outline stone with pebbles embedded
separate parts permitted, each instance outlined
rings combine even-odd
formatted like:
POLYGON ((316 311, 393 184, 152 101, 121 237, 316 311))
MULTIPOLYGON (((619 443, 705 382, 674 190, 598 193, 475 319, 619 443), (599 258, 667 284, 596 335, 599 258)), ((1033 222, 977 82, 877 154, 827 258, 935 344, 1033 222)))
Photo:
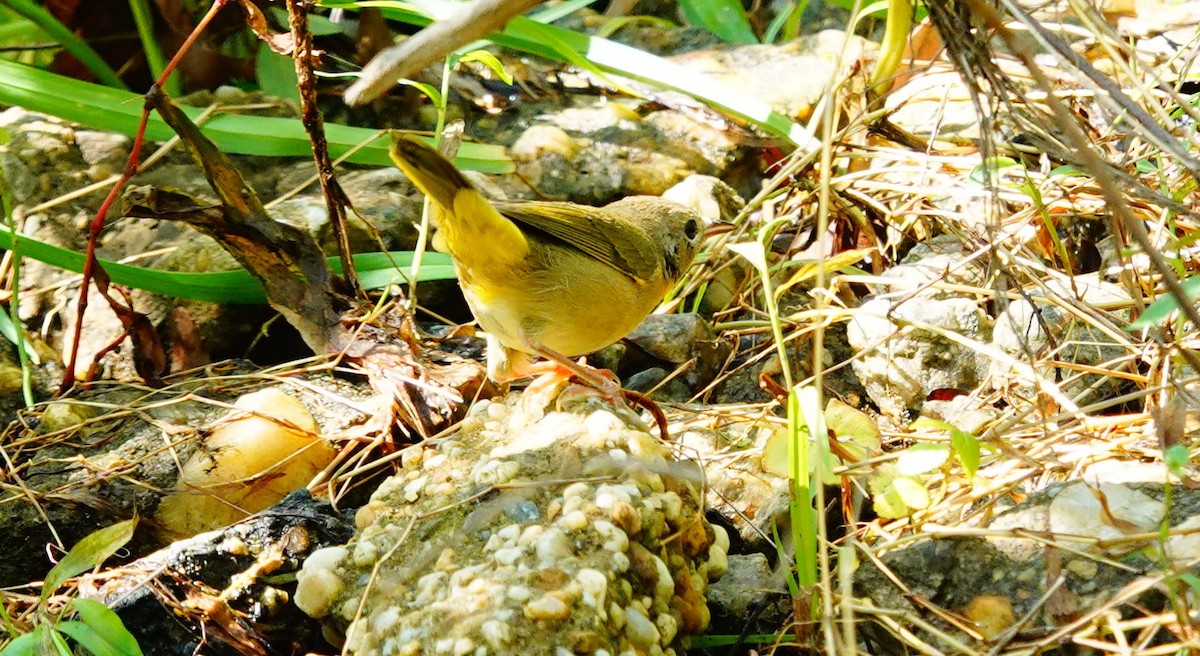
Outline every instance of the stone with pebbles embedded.
POLYGON ((702 630, 708 620, 702 592, 725 567, 726 536, 703 521, 702 492, 693 469, 675 462, 666 448, 639 425, 628 423, 620 412, 594 411, 585 414, 532 412, 510 399, 475 411, 461 433, 426 446, 421 455, 402 458, 402 471, 383 485, 355 517, 360 535, 341 552, 329 552, 314 561, 301 587, 312 593, 303 605, 321 615, 327 631, 345 636, 346 653, 479 654, 532 654, 680 654, 683 639, 702 630), (479 484, 488 485, 501 470, 508 482, 480 496, 479 484), (473 485, 452 485, 466 477, 473 485))

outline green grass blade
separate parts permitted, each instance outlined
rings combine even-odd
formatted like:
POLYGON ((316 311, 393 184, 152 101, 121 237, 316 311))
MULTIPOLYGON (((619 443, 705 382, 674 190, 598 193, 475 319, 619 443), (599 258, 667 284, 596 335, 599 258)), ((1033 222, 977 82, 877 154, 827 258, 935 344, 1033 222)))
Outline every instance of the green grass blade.
MULTIPOLYGON (((95 128, 133 135, 139 122, 144 98, 132 93, 71 79, 10 61, 0 60, 0 104, 17 105, 95 128)), ((224 152, 249 155, 311 157, 311 144, 300 120, 272 117, 220 114, 206 120, 201 131, 224 152)), ((331 155, 337 159, 362 143, 371 142, 350 156, 348 162, 382 166, 392 166, 387 153, 389 141, 377 131, 336 124, 325 124, 331 155)), ((515 168, 502 147, 485 144, 463 143, 455 162, 460 168, 490 173, 510 173, 515 168)), ((151 115, 146 137, 155 141, 166 141, 175 135, 157 115, 151 115)), ((197 121, 203 109, 183 107, 190 118, 197 121)))
POLYGON ((750 24, 749 19, 740 0, 680 0, 680 8, 685 19, 691 24, 708 30, 728 43, 745 45, 760 43, 750 24))
MULTIPOLYGON (((177 298, 232 304, 263 304, 267 299, 261 283, 244 269, 219 272, 170 272, 123 264, 101 259, 100 263, 113 282, 130 287, 177 298)), ((355 266, 364 288, 375 289, 407 281, 396 267, 407 267, 411 262, 412 252, 367 253, 354 256, 355 266)), ((21 235, 19 239, 21 255, 81 274, 85 258, 83 254, 61 248, 21 235)), ((455 275, 450 256, 440 253, 426 253, 425 258, 427 265, 422 268, 420 279, 424 281, 453 279, 455 275)), ((5 227, 0 227, 0 248, 12 249, 12 232, 5 227)), ((329 260, 332 271, 342 272, 341 259, 332 256, 329 260)))
MULTIPOLYGON (((1180 307, 1178 300, 1173 295, 1165 294, 1145 309, 1138 318, 1128 326, 1126 330, 1133 331, 1161 324, 1175 311, 1180 307)), ((1194 301, 1200 294, 1200 275, 1184 281, 1181 285, 1183 291, 1187 294, 1189 301, 1194 301)))

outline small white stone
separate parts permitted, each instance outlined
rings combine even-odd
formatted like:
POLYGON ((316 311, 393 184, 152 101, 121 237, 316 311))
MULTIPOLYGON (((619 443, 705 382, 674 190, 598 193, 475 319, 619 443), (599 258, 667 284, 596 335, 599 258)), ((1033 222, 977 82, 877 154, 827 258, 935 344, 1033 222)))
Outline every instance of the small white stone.
POLYGON ((436 641, 434 645, 435 651, 442 653, 449 653, 453 647, 455 641, 454 638, 444 638, 436 641))
POLYGON ((668 644, 674 640, 678 630, 678 625, 673 615, 669 613, 662 613, 656 617, 655 624, 659 631, 661 638, 661 643, 668 644))
POLYGON ((580 510, 576 510, 563 516, 562 523, 565 528, 572 531, 577 531, 585 528, 588 524, 588 520, 586 514, 580 510))
POLYGON ((620 551, 615 551, 609 555, 609 560, 611 567, 614 572, 621 573, 627 572, 631 564, 629 557, 624 553, 620 551))
POLYGON ((442 466, 448 459, 447 455, 430 451, 426 451, 426 456, 423 463, 424 468, 429 469, 433 469, 442 466))
POLYGON ((675 492, 670 491, 661 495, 664 513, 668 519, 676 519, 682 517, 683 507, 683 501, 675 492))
POLYGON ((495 552, 494 556, 497 562, 502 565, 510 566, 517 562, 524 554, 524 549, 520 547, 508 547, 499 549, 495 552))
POLYGON ((508 598, 519 602, 523 602, 532 598, 532 592, 528 587, 517 585, 513 585, 508 588, 507 593, 508 598))
POLYGON ((581 497, 585 495, 590 491, 591 487, 588 483, 582 482, 576 482, 567 486, 562 492, 564 499, 569 499, 573 497, 581 497))
POLYGON ((341 546, 334 546, 319 549, 315 551, 305 560, 302 571, 319 569, 330 570, 334 570, 349 553, 348 548, 341 546))
POLYGON ((606 510, 611 510, 617 501, 617 499, 611 492, 605 491, 597 492, 594 503, 597 507, 606 510))
POLYGON ((658 575, 658 579, 655 583, 655 599, 666 602, 670 601, 674 594, 674 582, 670 571, 666 564, 657 555, 651 555, 658 575))
POLYGON ((404 499, 411 503, 416 501, 425 485, 427 478, 423 476, 409 482, 404 486, 403 493, 404 499))
POLYGON ((355 544, 353 555, 353 562, 360 567, 366 567, 374 564, 378 557, 378 549, 375 543, 369 540, 363 540, 355 544))
POLYGON ((377 634, 382 634, 386 633, 400 621, 400 612, 398 607, 394 606, 388 606, 376 614, 371 618, 370 623, 373 632, 377 634))
POLYGON ((604 605, 608 584, 608 580, 604 573, 592 568, 583 568, 576 575, 582 594, 583 602, 590 606, 603 609, 604 605))
POLYGON ((721 549, 728 553, 730 542, 728 533, 724 527, 719 525, 714 524, 712 527, 714 534, 714 544, 720 546, 721 549))
POLYGON ((332 603, 343 591, 344 585, 341 579, 330 569, 313 569, 297 579, 298 583, 294 598, 296 605, 307 614, 315 618, 321 618, 329 614, 332 603))
POLYGON ((608 454, 610 458, 617 462, 623 462, 629 460, 630 456, 628 452, 623 449, 609 449, 608 454))
POLYGON ((545 528, 540 525, 530 525, 523 530, 517 541, 517 546, 530 547, 537 543, 545 528))
POLYGON ((561 646, 556 646, 555 651, 555 656, 575 656, 574 652, 565 648, 561 646))
POLYGON ((718 580, 725 574, 728 569, 728 558, 726 552, 718 544, 714 543, 708 551, 707 566, 706 574, 709 582, 714 582, 718 580))
MULTIPOLYGON (((569 537, 560 528, 552 527, 545 530, 537 540, 536 553, 540 562, 555 562, 571 555, 573 551, 569 537)), ((586 516, 584 520, 586 526, 586 516)))
POLYGON ((521 532, 521 526, 517 524, 509 524, 500 529, 497 534, 508 543, 515 543, 521 532))
POLYGON ((511 638, 511 630, 508 625, 495 619, 489 619, 480 626, 480 634, 490 647, 498 651, 502 649, 511 638))
POLYGON ((588 500, 580 496, 572 496, 574 497, 569 497, 564 500, 560 513, 564 515, 572 512, 584 510, 588 500))
POLYGON ((563 620, 570 616, 570 609, 565 602, 553 595, 545 594, 525 604, 524 611, 526 617, 535 620, 563 620))
POLYGON ((658 643, 660 636, 658 628, 638 609, 632 606, 625 609, 625 633, 633 644, 645 648, 658 643))
POLYGON ((503 419, 508 415, 508 411, 502 404, 492 403, 486 408, 488 416, 497 419, 503 419))
POLYGON ((455 640, 453 646, 453 653, 457 656, 466 656, 474 651, 476 647, 475 643, 470 638, 464 637, 460 637, 455 640))

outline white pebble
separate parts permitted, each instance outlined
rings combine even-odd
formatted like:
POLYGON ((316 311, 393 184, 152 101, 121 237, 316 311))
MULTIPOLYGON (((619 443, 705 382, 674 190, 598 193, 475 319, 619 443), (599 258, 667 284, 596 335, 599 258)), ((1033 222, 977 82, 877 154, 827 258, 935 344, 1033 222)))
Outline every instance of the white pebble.
POLYGON ((614 495, 607 491, 602 491, 597 493, 595 500, 596 507, 606 510, 610 510, 618 500, 614 495))
POLYGON ((714 543, 708 551, 707 568, 706 574, 709 582, 715 582, 725 574, 728 569, 728 558, 726 552, 719 545, 714 543))
POLYGON ((662 643, 667 644, 671 643, 674 639, 678 630, 678 625, 673 615, 669 613, 663 613, 657 616, 655 623, 660 633, 662 643))
POLYGON ((537 541, 536 552, 540 562, 555 562, 571 555, 573 551, 569 537, 560 529, 552 527, 543 532, 537 541))
POLYGON ((389 606, 377 613, 371 618, 370 623, 373 632, 377 634, 382 634, 387 632, 400 621, 400 612, 398 607, 394 606, 389 606))
POLYGON ((540 525, 530 525, 523 530, 517 541, 517 546, 530 547, 537 543, 545 528, 540 525))
POLYGON ((554 595, 545 594, 525 604, 524 613, 527 618, 537 620, 564 620, 570 615, 570 610, 566 603, 554 595))
POLYGON ((476 646, 470 638, 464 637, 460 637, 454 641, 453 652, 456 656, 466 656, 474 651, 476 646))
POLYGON ((590 484, 583 482, 576 482, 567 486, 562 492, 564 499, 569 499, 573 497, 581 497, 587 494, 590 489, 590 484))
POLYGON ((668 519, 677 519, 682 516, 683 502, 681 498, 674 491, 664 493, 661 497, 664 511, 668 519))
POLYGON ((302 572, 306 570, 314 570, 318 569, 331 570, 335 569, 348 554, 347 548, 340 546, 333 546, 315 550, 305 561, 303 565, 302 572))
POLYGON ((595 435, 605 435, 611 433, 625 430, 625 424, 621 419, 611 412, 606 410, 597 410, 584 419, 584 428, 595 435))
POLYGON ((627 572, 631 563, 629 557, 624 553, 620 551, 615 551, 609 555, 609 561, 614 572, 621 573, 627 572))
POLYGON ((625 632, 633 644, 645 648, 658 643, 660 636, 658 628, 637 608, 631 606, 625 610, 626 621, 625 632))
POLYGON ((495 552, 494 556, 497 562, 502 565, 510 566, 517 562, 524 554, 524 549, 520 547, 508 547, 499 549, 495 552))
POLYGON ((444 638, 436 641, 434 647, 437 652, 445 653, 449 653, 454 644, 454 638, 444 638))
POLYGON ((587 605, 598 608, 603 608, 607 591, 608 581, 604 573, 592 568, 583 568, 575 575, 581 589, 583 601, 587 605))
POLYGON ((497 534, 508 543, 515 543, 521 532, 521 526, 517 524, 509 524, 498 530, 497 534))
POLYGON ((374 564, 378 557, 378 549, 375 543, 369 540, 363 540, 354 545, 353 560, 355 564, 360 567, 365 567, 374 564))
POLYGON ((511 631, 508 625, 495 619, 489 619, 480 626, 480 633, 489 646, 496 650, 500 650, 511 638, 511 631))
POLYGON ((674 582, 670 571, 665 563, 657 555, 651 555, 659 577, 655 583, 655 599, 662 601, 669 602, 674 594, 674 582))
POLYGON ((578 509, 563 516, 562 521, 563 526, 568 530, 577 531, 585 528, 588 524, 588 520, 586 514, 578 509))
POLYGON ((714 524, 712 527, 714 534, 714 544, 718 546, 727 553, 730 546, 730 542, 728 533, 724 527, 719 525, 714 524))
POLYGON ((609 449, 608 454, 610 458, 617 462, 622 462, 627 461, 630 457, 628 452, 623 449, 615 449, 609 449))
POLYGON ((403 495, 405 500, 411 503, 417 500, 427 480, 427 477, 420 477, 406 484, 403 489, 403 495))
POLYGON ((444 454, 427 451, 423 464, 424 468, 431 469, 442 466, 447 461, 448 456, 444 454))
POLYGON ((508 598, 518 602, 523 602, 532 598, 532 592, 528 587, 517 585, 513 585, 508 588, 507 593, 508 598))

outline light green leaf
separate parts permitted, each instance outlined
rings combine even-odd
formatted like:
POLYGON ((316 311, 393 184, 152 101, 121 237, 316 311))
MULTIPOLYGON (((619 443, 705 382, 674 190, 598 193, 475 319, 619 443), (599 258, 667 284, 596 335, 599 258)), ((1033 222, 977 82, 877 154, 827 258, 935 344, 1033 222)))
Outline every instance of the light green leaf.
POLYGON ((442 94, 438 88, 428 83, 405 79, 399 81, 399 84, 417 89, 424 95, 436 106, 442 106, 442 94))
POLYGON ((61 622, 57 625, 58 629, 71 637, 97 656, 142 656, 142 651, 136 640, 113 610, 101 603, 91 599, 77 598, 70 602, 81 618, 81 622, 61 622), (66 628, 68 624, 86 629, 75 632, 66 628))
POLYGON ((50 570, 45 579, 41 594, 41 602, 44 603, 66 580, 91 569, 100 564, 128 542, 132 537, 137 522, 136 518, 120 522, 93 532, 81 540, 50 570))
MULTIPOLYGON (((1161 324, 1175 311, 1179 309, 1179 304, 1176 298, 1170 294, 1165 294, 1146 308, 1137 319, 1128 326, 1126 330, 1133 331, 1161 324)), ((1193 303, 1200 294, 1200 276, 1194 276, 1182 282, 1181 286, 1189 301, 1193 303)))
POLYGON ((741 0, 680 0, 680 10, 686 20, 693 25, 706 29, 728 43, 745 45, 760 43, 751 26, 741 0))
POLYGON ((971 433, 955 428, 951 430, 951 443, 969 481, 973 480, 979 466, 981 452, 979 439, 971 433))
POLYGON ((255 61, 255 75, 261 89, 268 94, 277 98, 287 101, 292 107, 300 107, 299 83, 295 70, 295 65, 292 59, 274 51, 263 42, 259 47, 255 61))
POLYGON ((500 60, 491 53, 485 50, 473 50, 458 57, 458 63, 476 61, 484 65, 507 84, 512 85, 515 78, 504 67, 500 60))
POLYGON ((931 499, 927 490, 920 482, 912 478, 906 477, 899 477, 893 480, 892 486, 901 499, 908 508, 916 510, 923 509, 929 506, 931 499))
POLYGON ((38 656, 42 653, 39 642, 39 636, 36 631, 18 636, 9 642, 0 652, 0 656, 38 656))
POLYGON ((943 444, 924 443, 911 446, 900 452, 896 462, 900 474, 908 476, 921 474, 938 469, 947 461, 950 455, 949 445, 943 444))

